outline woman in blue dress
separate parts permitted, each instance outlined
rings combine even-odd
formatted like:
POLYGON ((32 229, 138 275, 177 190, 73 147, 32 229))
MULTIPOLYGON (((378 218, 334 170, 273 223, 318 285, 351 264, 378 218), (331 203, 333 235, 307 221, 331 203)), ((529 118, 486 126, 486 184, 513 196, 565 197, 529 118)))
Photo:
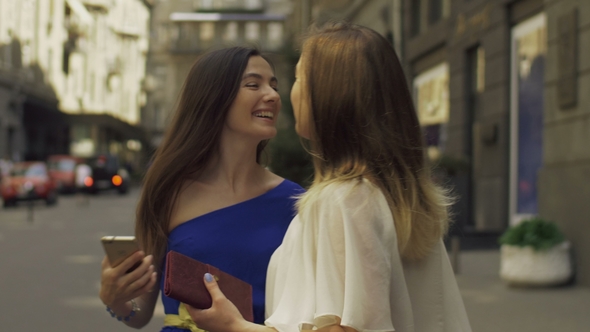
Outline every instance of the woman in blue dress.
MULTIPOLYGON (((165 268, 165 255, 170 249, 215 266, 251 284, 253 289, 254 320, 261 324, 264 320, 264 308, 266 272, 271 255, 280 244, 291 220, 295 214, 295 197, 304 191, 301 187, 272 173, 261 165, 261 154, 268 140, 277 134, 276 124, 281 104, 273 67, 256 49, 235 47, 211 52, 198 59, 187 76, 174 117, 146 175, 136 214, 136 234, 142 249, 116 267, 111 267, 105 257, 102 264, 100 297, 110 313, 130 327, 141 328, 152 318, 158 295, 163 286, 162 272, 165 268), (133 272, 125 273, 138 262, 142 262, 133 272)), ((162 300, 166 315, 162 332, 198 331, 182 303, 166 297, 162 291, 162 300)))

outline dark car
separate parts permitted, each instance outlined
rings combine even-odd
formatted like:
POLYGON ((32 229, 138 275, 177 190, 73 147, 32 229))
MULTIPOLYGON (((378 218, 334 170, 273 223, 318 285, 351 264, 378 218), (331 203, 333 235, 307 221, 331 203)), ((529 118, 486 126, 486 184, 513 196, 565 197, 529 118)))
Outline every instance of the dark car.
POLYGON ((40 161, 34 162, 23 162, 14 164, 8 176, 3 179, 0 187, 4 208, 16 204, 17 201, 42 199, 46 201, 47 205, 54 205, 57 201, 57 186, 55 180, 49 176, 46 164, 40 161))
POLYGON ((88 192, 93 193, 97 193, 103 190, 117 190, 120 194, 124 194, 128 192, 130 179, 129 172, 121 164, 116 156, 110 155, 100 155, 95 157, 86 159, 85 162, 91 169, 91 177, 84 179, 84 183, 88 192))

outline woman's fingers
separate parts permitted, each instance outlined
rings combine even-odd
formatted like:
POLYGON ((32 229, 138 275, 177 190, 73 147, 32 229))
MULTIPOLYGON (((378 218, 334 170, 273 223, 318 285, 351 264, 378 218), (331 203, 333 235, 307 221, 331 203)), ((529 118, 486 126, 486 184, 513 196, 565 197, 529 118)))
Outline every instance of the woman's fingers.
POLYGON ((114 268, 111 268, 107 258, 103 259, 102 266, 102 272, 100 296, 105 304, 110 304, 129 301, 128 300, 139 296, 153 289, 157 279, 157 275, 153 263, 153 256, 147 256, 142 252, 136 252, 114 268), (130 268, 135 266, 136 264, 140 265, 132 271, 127 272, 130 268))
MULTIPOLYGON (((122 262, 117 266, 115 268, 121 275, 125 274, 133 267, 137 264, 140 264, 145 263, 146 259, 153 259, 151 255, 147 256, 144 255, 146 254, 142 251, 138 251, 128 257, 122 262)), ((151 262, 147 265, 151 264, 151 262)))
POLYGON ((148 283, 140 290, 140 294, 143 294, 147 292, 151 292, 158 289, 155 287, 157 283, 158 277, 157 279, 157 274, 156 272, 152 272, 150 275, 150 277, 148 283))
POLYGON ((123 286, 129 285, 139 279, 146 274, 148 270, 152 264, 154 256, 150 255, 140 260, 131 260, 131 265, 127 264, 121 268, 118 272, 121 276, 120 280, 123 286), (134 267, 131 271, 129 269, 134 267))
POLYGON ((213 302, 219 301, 227 298, 225 296, 223 293, 219 288, 218 284, 215 278, 212 274, 208 273, 207 272, 204 276, 205 285, 211 296, 213 302))
POLYGON ((127 288, 129 293, 134 293, 138 290, 141 290, 152 281, 154 272, 154 266, 150 265, 143 275, 142 275, 138 278, 134 280, 129 284, 127 288))
POLYGON ((219 288, 218 284, 213 275, 206 273, 204 276, 204 283, 212 298, 212 307, 208 309, 200 310, 187 305, 187 309, 191 317, 197 326, 207 331, 241 331, 245 330, 244 326, 247 322, 243 318, 240 312, 231 301, 230 302, 219 288))

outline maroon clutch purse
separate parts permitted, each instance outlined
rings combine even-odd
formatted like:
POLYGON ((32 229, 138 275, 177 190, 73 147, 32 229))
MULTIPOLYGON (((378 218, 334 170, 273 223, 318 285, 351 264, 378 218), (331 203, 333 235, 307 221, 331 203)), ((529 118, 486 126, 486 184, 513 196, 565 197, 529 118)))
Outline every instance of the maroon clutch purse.
POLYGON ((195 308, 202 309, 210 308, 212 304, 211 296, 205 286, 203 278, 205 273, 211 273, 216 279, 220 289, 224 294, 238 309, 244 318, 252 323, 253 319, 252 294, 252 289, 251 285, 229 274, 224 272, 213 266, 206 264, 174 251, 168 251, 166 258, 166 266, 165 273, 164 294, 171 298, 190 305, 195 308))

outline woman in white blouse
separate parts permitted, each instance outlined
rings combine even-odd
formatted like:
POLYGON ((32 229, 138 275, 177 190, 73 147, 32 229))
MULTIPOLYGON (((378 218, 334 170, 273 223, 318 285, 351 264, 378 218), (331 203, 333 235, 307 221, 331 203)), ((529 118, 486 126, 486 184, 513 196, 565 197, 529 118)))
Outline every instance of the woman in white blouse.
POLYGON ((281 245, 274 253, 268 269, 265 326, 246 322, 221 292, 210 275, 205 275, 205 282, 213 298, 213 307, 205 310, 190 309, 191 316, 198 326, 209 331, 269 331, 292 332, 309 330, 332 331, 462 332, 471 330, 460 293, 442 241, 448 226, 448 208, 450 201, 446 191, 432 182, 430 169, 426 164, 420 126, 402 68, 391 44, 379 34, 369 28, 343 23, 334 23, 314 33, 306 39, 296 71, 297 78, 291 93, 298 134, 309 141, 309 150, 313 158, 315 173, 313 185, 299 200, 299 213, 292 222, 281 245))

